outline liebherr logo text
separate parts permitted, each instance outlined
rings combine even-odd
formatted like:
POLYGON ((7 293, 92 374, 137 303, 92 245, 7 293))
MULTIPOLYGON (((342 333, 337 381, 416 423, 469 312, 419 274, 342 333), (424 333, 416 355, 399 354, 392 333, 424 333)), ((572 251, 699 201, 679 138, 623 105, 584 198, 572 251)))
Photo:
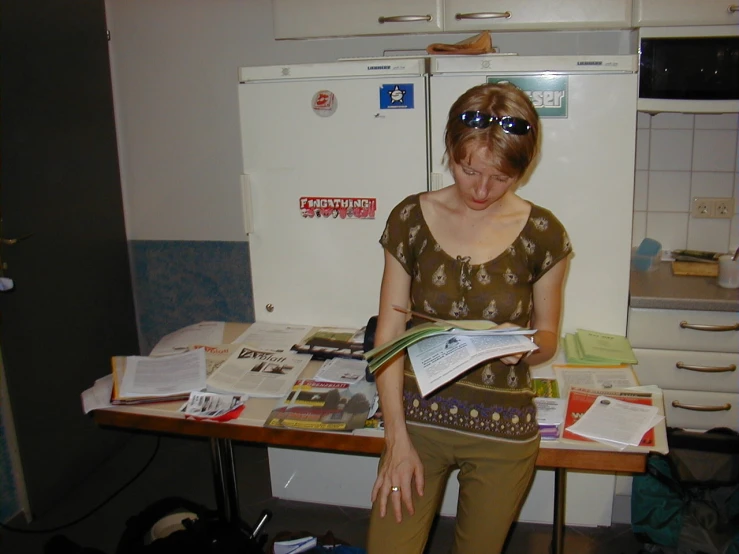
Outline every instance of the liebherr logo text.
POLYGON ((387 70, 391 69, 391 66, 389 65, 376 65, 374 66, 368 66, 367 70, 387 70))
POLYGON ((600 61, 578 61, 577 64, 579 66, 602 66, 604 62, 600 61))

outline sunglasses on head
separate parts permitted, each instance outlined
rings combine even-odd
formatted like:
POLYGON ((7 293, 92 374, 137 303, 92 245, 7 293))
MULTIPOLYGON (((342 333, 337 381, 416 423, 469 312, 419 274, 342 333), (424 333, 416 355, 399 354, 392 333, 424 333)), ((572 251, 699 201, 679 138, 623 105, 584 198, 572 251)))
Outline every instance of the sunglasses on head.
POLYGON ((478 129, 487 129, 491 124, 496 123, 501 127, 504 132, 516 135, 524 135, 528 133, 531 128, 529 122, 524 119, 510 116, 497 117, 480 111, 470 111, 460 114, 459 119, 468 127, 478 129))

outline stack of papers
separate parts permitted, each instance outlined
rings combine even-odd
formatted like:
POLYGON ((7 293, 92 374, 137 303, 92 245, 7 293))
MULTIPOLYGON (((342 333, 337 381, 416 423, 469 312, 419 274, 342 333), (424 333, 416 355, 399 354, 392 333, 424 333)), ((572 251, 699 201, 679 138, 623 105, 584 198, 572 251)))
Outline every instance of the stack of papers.
POLYGON ((575 334, 567 333, 564 338, 563 345, 566 359, 568 364, 587 365, 605 365, 638 364, 638 361, 627 338, 623 336, 582 329, 578 329, 575 334))

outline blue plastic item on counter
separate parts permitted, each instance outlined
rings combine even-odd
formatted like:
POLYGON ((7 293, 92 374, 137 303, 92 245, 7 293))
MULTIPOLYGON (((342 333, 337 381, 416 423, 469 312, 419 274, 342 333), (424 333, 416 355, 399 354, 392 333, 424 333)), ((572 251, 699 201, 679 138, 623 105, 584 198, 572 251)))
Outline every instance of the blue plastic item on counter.
POLYGON ((632 268, 638 271, 648 271, 656 269, 661 259, 662 247, 660 242, 650 238, 644 238, 636 250, 632 255, 632 268))

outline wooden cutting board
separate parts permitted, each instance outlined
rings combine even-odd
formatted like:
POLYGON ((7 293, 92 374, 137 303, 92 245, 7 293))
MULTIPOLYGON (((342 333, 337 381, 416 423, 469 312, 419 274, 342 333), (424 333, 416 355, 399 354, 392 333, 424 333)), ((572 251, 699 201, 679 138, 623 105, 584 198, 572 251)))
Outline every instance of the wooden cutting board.
POLYGON ((693 276, 718 277, 718 264, 716 263, 688 262, 678 261, 672 261, 672 270, 674 275, 685 276, 693 276))

